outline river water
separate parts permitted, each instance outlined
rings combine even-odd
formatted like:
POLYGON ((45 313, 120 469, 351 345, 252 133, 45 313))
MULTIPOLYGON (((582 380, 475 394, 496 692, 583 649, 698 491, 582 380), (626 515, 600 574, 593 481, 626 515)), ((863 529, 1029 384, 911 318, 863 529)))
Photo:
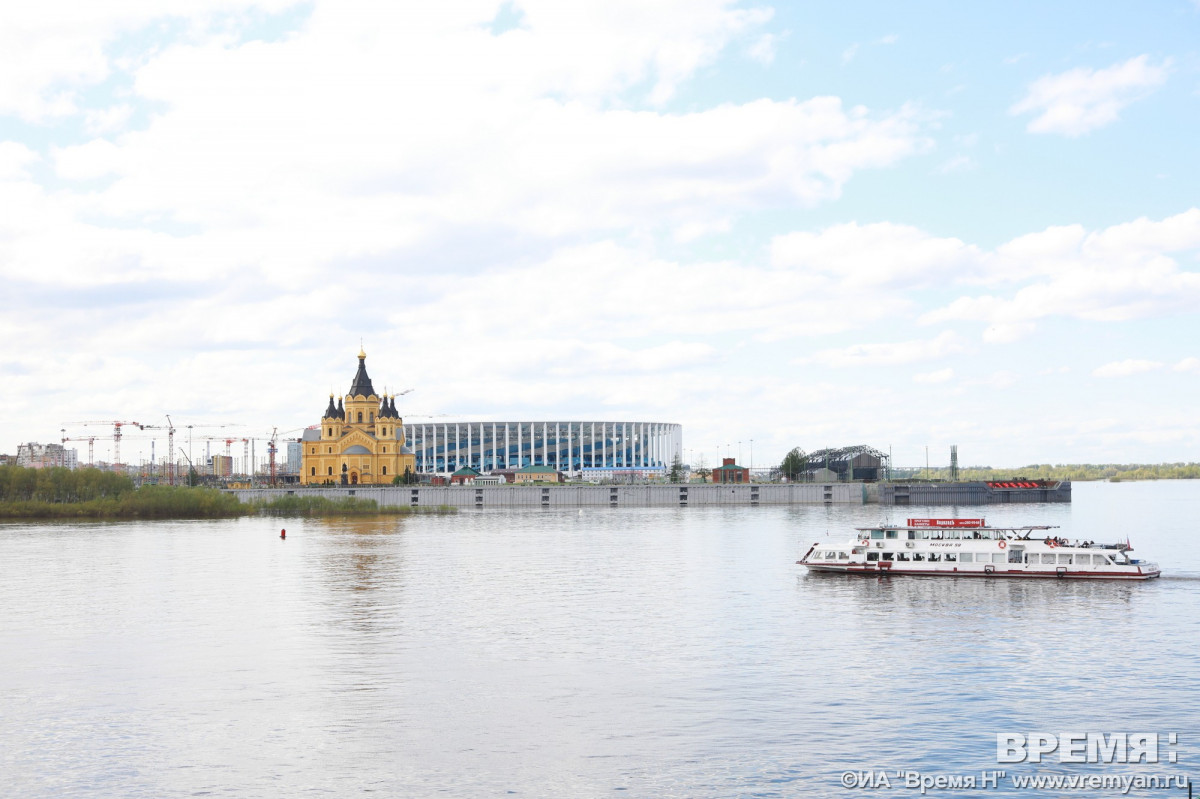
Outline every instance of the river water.
MULTIPOLYGON (((278 521, 0 525, 0 786, 4 796, 172 797, 185 796, 625 796, 919 796, 896 780, 897 770, 951 777, 1005 769, 998 787, 967 791, 931 789, 928 795, 1118 796, 1121 792, 1015 788, 1011 774, 1140 774, 1200 778, 1200 481, 1075 485, 1074 504, 977 508, 775 507, 488 511, 400 519, 289 521, 283 542, 278 521), (1160 562, 1164 578, 1139 584, 809 575, 794 563, 814 541, 844 539, 853 526, 914 516, 986 516, 990 524, 1058 524, 1067 537, 1133 541, 1136 556, 1160 562), (1160 763, 997 765, 996 735, 1034 731, 1161 734, 1160 763), (886 770, 892 787, 842 788, 842 773, 886 770)), ((1176 788, 1130 795, 1187 795, 1176 788)))

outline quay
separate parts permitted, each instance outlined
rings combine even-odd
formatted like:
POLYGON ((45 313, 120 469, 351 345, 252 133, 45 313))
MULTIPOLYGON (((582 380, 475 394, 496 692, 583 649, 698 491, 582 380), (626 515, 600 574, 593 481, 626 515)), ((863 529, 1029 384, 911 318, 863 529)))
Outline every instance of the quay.
POLYGON ((1064 481, 1050 485, 1024 488, 977 482, 951 483, 795 483, 599 485, 546 485, 432 486, 418 485, 374 486, 370 485, 290 488, 245 488, 228 490, 244 502, 267 502, 278 497, 296 494, 337 499, 349 496, 373 500, 381 507, 393 506, 474 508, 679 507, 835 504, 844 505, 880 504, 885 505, 981 505, 1026 502, 1071 502, 1070 483, 1064 481))

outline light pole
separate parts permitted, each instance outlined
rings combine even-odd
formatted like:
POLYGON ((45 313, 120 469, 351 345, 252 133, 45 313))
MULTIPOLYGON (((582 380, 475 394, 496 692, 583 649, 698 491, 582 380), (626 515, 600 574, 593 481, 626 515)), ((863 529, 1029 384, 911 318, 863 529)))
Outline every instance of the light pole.
POLYGON ((750 447, 750 466, 751 474, 753 471, 754 462, 753 453, 753 445, 754 439, 749 439, 750 447))

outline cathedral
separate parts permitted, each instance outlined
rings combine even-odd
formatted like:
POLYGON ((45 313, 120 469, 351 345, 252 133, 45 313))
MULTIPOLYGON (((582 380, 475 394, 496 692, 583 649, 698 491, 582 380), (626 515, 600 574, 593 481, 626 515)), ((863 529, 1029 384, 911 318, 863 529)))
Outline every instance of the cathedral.
POLYGON ((415 472, 415 456, 406 446, 402 421, 396 409, 394 396, 380 396, 376 394, 365 367, 366 352, 359 350, 357 370, 348 394, 335 403, 332 393, 319 427, 305 430, 302 440, 302 466, 299 482, 308 485, 390 485, 399 476, 401 480, 415 472))

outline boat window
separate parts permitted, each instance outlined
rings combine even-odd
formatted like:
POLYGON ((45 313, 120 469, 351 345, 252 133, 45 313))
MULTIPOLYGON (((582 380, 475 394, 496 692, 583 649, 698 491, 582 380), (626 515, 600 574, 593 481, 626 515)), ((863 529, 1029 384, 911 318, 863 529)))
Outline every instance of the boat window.
POLYGON ((909 561, 908 553, 904 552, 900 552, 896 554, 896 561, 909 561))
POLYGON ((1072 563, 1072 556, 1069 554, 1058 554, 1058 565, 1066 564, 1068 565, 1072 563))
POLYGON ((886 539, 896 539, 898 536, 898 531, 894 530, 886 530, 886 539))
POLYGON ((918 537, 921 539, 930 539, 930 532, 927 530, 918 531, 918 537))
MULTIPOLYGON (((959 561, 968 563, 973 561, 973 553, 965 552, 960 553, 959 561)), ((946 561, 951 559, 947 556, 951 553, 947 553, 946 561)))
POLYGON ((924 561, 925 559, 924 555, 918 552, 914 552, 912 556, 912 561, 924 561))
POLYGON ((883 552, 881 555, 881 560, 888 561, 892 561, 894 558, 894 553, 888 552, 883 552))
POLYGON ((1124 552, 1120 552, 1113 555, 1113 561, 1118 564, 1128 564, 1129 560, 1127 556, 1124 552))
POLYGON ((1091 554, 1076 554, 1076 563, 1079 565, 1091 565, 1091 554))
MULTIPOLYGON (((952 562, 956 561, 958 556, 957 553, 948 552, 943 554, 943 560, 947 562, 952 562)), ((969 560, 970 553, 961 553, 964 560, 969 560)))
POLYGON ((838 560, 849 560, 849 553, 842 551, 838 551, 837 556, 838 560))
POLYGON ((1001 564, 1005 563, 1007 558, 1006 554, 1001 552, 1002 553, 993 553, 991 559, 992 563, 1001 564))
POLYGON ((1097 565, 1107 565, 1109 562, 1108 558, 1102 554, 1093 554, 1093 563, 1097 565))
POLYGON ((928 562, 939 562, 941 559, 941 553, 933 552, 928 554, 928 562))
POLYGON ((915 533, 916 532, 911 530, 907 532, 907 536, 908 540, 915 540, 916 536, 915 533))
POLYGON ((953 540, 958 540, 962 536, 958 530, 951 530, 947 537, 953 540))
POLYGON ((1056 559, 1054 554, 1047 554, 1043 553, 1041 557, 1041 564, 1051 564, 1055 563, 1056 559))
POLYGON ((882 530, 870 530, 870 537, 873 539, 883 539, 884 535, 882 530))
POLYGON ((879 560, 879 552, 867 552, 867 561, 872 562, 879 560))
POLYGON ((1024 556, 1022 551, 1013 549, 1015 550, 1009 550, 1010 553, 1008 559, 1008 563, 1020 564, 1024 563, 1024 556))

